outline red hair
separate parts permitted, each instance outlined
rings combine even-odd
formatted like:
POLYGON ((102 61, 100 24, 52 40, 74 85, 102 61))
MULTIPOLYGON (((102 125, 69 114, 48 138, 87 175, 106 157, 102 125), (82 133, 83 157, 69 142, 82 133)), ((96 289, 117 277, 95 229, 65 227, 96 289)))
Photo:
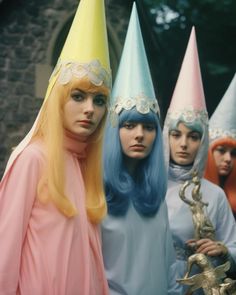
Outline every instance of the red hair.
MULTIPOLYGON (((228 137, 224 138, 221 138, 214 141, 213 142, 210 146, 208 152, 208 157, 204 177, 210 181, 220 186, 220 179, 215 162, 213 155, 213 152, 216 147, 220 145, 225 145, 231 147, 236 148, 236 140, 228 137)), ((233 211, 236 212, 236 161, 234 158, 234 163, 233 168, 229 175, 227 177, 223 188, 230 204, 233 211)))

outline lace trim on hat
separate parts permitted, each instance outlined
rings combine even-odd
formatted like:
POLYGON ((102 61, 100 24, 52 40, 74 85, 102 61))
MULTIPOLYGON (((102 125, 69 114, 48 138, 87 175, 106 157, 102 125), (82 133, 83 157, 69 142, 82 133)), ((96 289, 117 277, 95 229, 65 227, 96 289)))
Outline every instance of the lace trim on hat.
POLYGON ((79 79, 87 76, 91 83, 97 86, 101 86, 103 83, 106 87, 111 88, 111 74, 106 71, 102 66, 99 60, 92 60, 92 61, 88 63, 84 63, 71 61, 61 61, 59 60, 51 76, 49 81, 60 71, 58 79, 58 82, 63 85, 67 84, 73 77, 75 77, 79 79))
POLYGON ((115 98, 116 103, 110 108, 110 114, 111 122, 113 126, 117 126, 116 125, 118 121, 118 116, 123 109, 126 110, 130 110, 135 107, 138 112, 142 114, 146 114, 152 111, 156 113, 160 114, 160 110, 156 99, 151 99, 144 95, 145 94, 141 94, 135 97, 125 98, 119 97, 115 98))
POLYGON ((219 138, 226 137, 230 137, 236 140, 236 129, 225 130, 221 128, 209 128, 209 135, 211 140, 213 140, 219 138))
POLYGON ((168 110, 168 112, 166 118, 166 124, 169 125, 169 123, 173 120, 178 120, 179 118, 183 119, 183 121, 187 123, 191 123, 195 121, 195 120, 199 120, 202 121, 203 124, 208 124, 208 114, 206 110, 194 110, 194 109, 190 107, 191 108, 186 108, 181 110, 173 111, 168 110))

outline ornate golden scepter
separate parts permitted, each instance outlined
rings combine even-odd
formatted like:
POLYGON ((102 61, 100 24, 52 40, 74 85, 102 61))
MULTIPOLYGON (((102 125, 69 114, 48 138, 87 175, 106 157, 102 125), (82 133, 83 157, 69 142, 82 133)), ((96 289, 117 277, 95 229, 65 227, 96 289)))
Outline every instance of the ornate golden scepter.
MULTIPOLYGON (((187 263, 187 270, 184 278, 177 280, 179 283, 191 286, 185 295, 191 295, 196 289, 202 288, 205 295, 236 295, 236 287, 235 285, 236 281, 226 278, 226 271, 228 271, 230 267, 230 262, 228 261, 220 266, 214 267, 212 266, 210 261, 206 255, 199 253, 189 256, 187 263), (193 264, 196 264, 200 268, 201 272, 190 277, 189 276, 193 264)), ((202 194, 200 190, 201 186, 201 182, 196 169, 193 173, 192 179, 185 182, 180 189, 179 194, 180 198, 188 205, 192 213, 192 217, 194 228, 194 238, 197 240, 204 238, 210 238, 211 240, 215 240, 215 230, 207 214, 207 209, 208 203, 202 201, 202 194), (186 197, 186 189, 193 183, 193 188, 191 192, 191 199, 186 197)))
POLYGON ((202 199, 202 195, 200 191, 201 185, 200 179, 196 170, 193 173, 193 175, 191 180, 187 180, 180 189, 179 194, 180 198, 187 204, 188 204, 190 209, 192 213, 192 217, 194 228, 194 237, 196 240, 204 238, 209 238, 213 240, 215 239, 215 230, 210 220, 207 215, 206 210, 204 210, 208 205, 208 203, 203 202, 202 199), (192 183, 194 186, 192 190, 192 200, 187 198, 185 195, 185 192, 188 186, 190 186, 192 183))
POLYGON ((235 283, 236 281, 226 278, 226 272, 230 267, 230 262, 228 261, 220 266, 214 267, 211 264, 206 255, 199 253, 190 256, 187 261, 187 271, 184 278, 176 280, 179 283, 190 286, 186 294, 187 295, 193 294, 194 291, 200 288, 202 288, 205 295, 236 295, 236 290, 235 283), (191 269, 194 264, 196 264, 200 268, 201 272, 190 277, 189 276, 191 269))

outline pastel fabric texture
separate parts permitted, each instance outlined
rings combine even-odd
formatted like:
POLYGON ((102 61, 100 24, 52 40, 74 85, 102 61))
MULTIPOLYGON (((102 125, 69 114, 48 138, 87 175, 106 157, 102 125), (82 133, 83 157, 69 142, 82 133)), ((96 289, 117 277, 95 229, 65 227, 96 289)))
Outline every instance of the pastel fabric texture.
POLYGON ((1 183, 0 192, 0 231, 1 251, 0 268, 0 295, 7 295, 19 294, 26 295, 50 295, 54 294, 61 295, 99 295, 108 294, 108 289, 103 267, 103 263, 100 244, 100 233, 98 225, 94 225, 89 222, 86 211, 84 186, 80 168, 80 159, 81 155, 74 152, 70 149, 65 151, 66 175, 66 190, 69 200, 78 208, 79 214, 72 218, 65 217, 51 202, 45 204, 37 200, 37 185, 45 165, 44 149, 42 143, 35 142, 26 147, 15 161, 9 172, 1 183))
POLYGON ((131 203, 126 216, 116 217, 109 214, 102 223, 102 235, 104 259, 105 268, 111 295, 123 294, 124 295, 149 295, 182 294, 175 283, 176 277, 175 253, 172 244, 171 235, 169 228, 166 203, 163 202, 157 214, 152 218, 142 217, 134 208, 131 203))
MULTIPOLYGON (((208 204, 206 211, 216 231, 215 236, 216 241, 224 242, 229 252, 228 257, 217 256, 211 259, 214 265, 219 265, 225 262, 228 258, 231 263, 231 271, 235 270, 236 264, 236 228, 234 219, 228 202, 226 196, 221 188, 201 177, 204 171, 207 156, 209 139, 208 132, 208 117, 205 102, 196 42, 195 31, 193 27, 174 92, 164 125, 163 133, 165 150, 166 161, 168 172, 168 186, 166 200, 170 225, 179 268, 185 273, 187 270, 187 260, 190 255, 195 254, 186 247, 186 241, 194 238, 194 229, 191 210, 187 204, 180 199, 179 194, 180 189, 184 182, 192 179, 193 173, 196 170, 201 181, 201 185, 202 201, 208 204), (170 155, 170 144, 169 137, 170 131, 178 128, 179 123, 183 123, 189 130, 201 133, 201 141, 195 157, 192 164, 184 166, 171 162, 170 155), (186 109, 187 104, 189 116, 186 116, 186 109)), ((184 143, 179 151, 185 151, 191 153, 188 143, 184 143)), ((191 184, 186 191, 186 198, 190 199, 193 187, 191 184)), ((203 290, 199 289, 193 294, 203 294, 203 290)), ((190 274, 190 276, 200 271, 195 268, 190 274)), ((186 294, 185 290, 182 294, 186 294)))
MULTIPOLYGON (((216 231, 216 240, 221 241, 226 245, 229 251, 229 258, 232 267, 235 271, 236 263, 236 230, 235 221, 225 195, 222 189, 214 184, 202 178, 201 183, 202 200, 209 204, 207 208, 208 215, 216 231)), ((179 262, 179 267, 186 270, 186 262, 187 258, 190 253, 185 243, 188 240, 193 238, 194 232, 192 217, 191 212, 187 204, 182 201, 178 195, 182 181, 176 179, 176 178, 169 176, 168 189, 166 199, 168 210, 170 226, 176 252, 177 259, 179 262)), ((224 264, 225 260, 221 258, 214 258, 212 261, 214 265, 224 264)), ((187 189, 187 194, 191 193, 192 186, 187 189)), ((196 291, 196 294, 204 294, 200 291, 196 291)), ((191 275, 197 272, 194 268, 191 275)))
POLYGON ((236 219, 236 184, 235 180, 236 176, 236 160, 233 156, 230 161, 229 158, 222 155, 221 159, 223 160, 222 164, 227 166, 232 161, 234 162, 232 169, 222 183, 221 178, 218 173, 218 169, 216 165, 215 158, 213 155, 213 151, 219 146, 224 146, 232 148, 236 148, 236 118, 235 114, 236 102, 236 73, 234 76, 230 84, 221 100, 210 119, 209 123, 209 127, 210 145, 208 153, 208 158, 205 173, 205 177, 209 180, 216 184, 221 186, 224 190, 228 198, 230 204, 234 213, 236 219))
POLYGON ((236 140, 236 118, 235 114, 236 102, 236 74, 234 74, 234 76, 230 84, 220 102, 217 106, 215 110, 210 119, 209 124, 210 140, 212 144, 215 140, 228 137, 233 139, 236 140))

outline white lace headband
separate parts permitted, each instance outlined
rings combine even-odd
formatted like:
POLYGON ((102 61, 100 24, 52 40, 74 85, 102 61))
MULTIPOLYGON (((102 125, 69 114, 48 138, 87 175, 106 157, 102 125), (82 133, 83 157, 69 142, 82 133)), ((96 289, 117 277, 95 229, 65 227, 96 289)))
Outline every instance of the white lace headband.
POLYGON ((183 121, 187 123, 191 123, 197 120, 201 121, 204 125, 208 125, 208 114, 206 110, 195 110, 192 108, 186 108, 184 109, 175 111, 169 110, 168 110, 165 123, 168 127, 169 126, 171 121, 176 120, 180 119, 179 118, 183 119, 183 121))
POLYGON ((115 103, 110 107, 110 116, 111 122, 113 126, 117 126, 116 125, 118 121, 118 116, 122 110, 130 110, 135 107, 136 107, 137 112, 141 113, 142 114, 146 114, 150 112, 151 111, 160 115, 160 110, 156 99, 152 97, 152 99, 147 97, 143 94, 140 94, 139 96, 126 98, 122 97, 118 97, 114 99, 115 103))
POLYGON ((100 60, 92 60, 92 61, 88 63, 84 63, 71 61, 63 61, 63 62, 59 60, 51 76, 49 81, 60 71, 58 79, 58 82, 63 85, 67 84, 73 77, 75 77, 79 79, 84 77, 88 77, 92 84, 96 85, 97 86, 101 86, 103 83, 106 87, 111 88, 111 73, 109 73, 104 69, 99 61, 100 60))
POLYGON ((218 128, 209 128, 209 133, 210 139, 211 141, 219 138, 223 138, 230 137, 236 140, 236 129, 224 130, 226 129, 218 128))

